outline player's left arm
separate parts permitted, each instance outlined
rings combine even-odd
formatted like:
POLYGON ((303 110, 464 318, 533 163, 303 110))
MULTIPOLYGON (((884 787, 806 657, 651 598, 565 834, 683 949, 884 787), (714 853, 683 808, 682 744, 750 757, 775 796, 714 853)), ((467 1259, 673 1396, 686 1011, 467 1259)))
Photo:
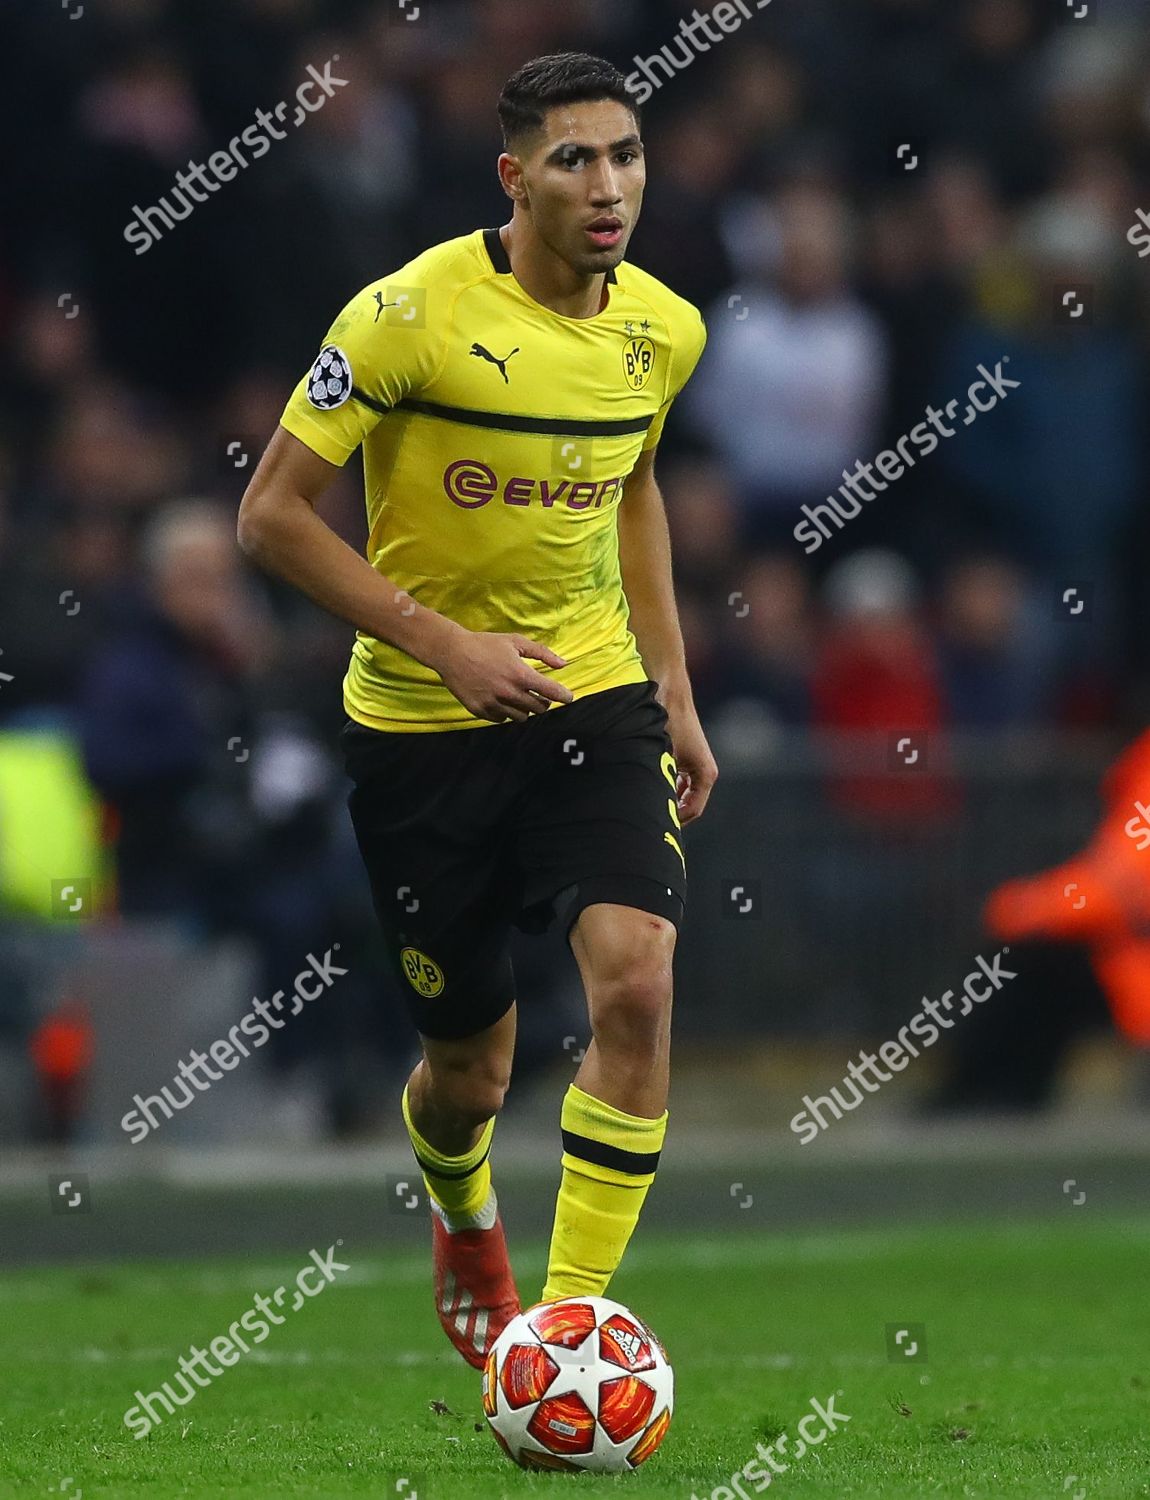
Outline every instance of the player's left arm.
POLYGON ((663 498, 654 474, 654 449, 643 452, 626 483, 618 514, 619 551, 623 585, 630 612, 630 625, 649 676, 660 685, 656 696, 668 713, 668 727, 678 772, 677 787, 679 817, 684 825, 701 816, 719 772, 695 709, 673 589, 670 537, 663 498))

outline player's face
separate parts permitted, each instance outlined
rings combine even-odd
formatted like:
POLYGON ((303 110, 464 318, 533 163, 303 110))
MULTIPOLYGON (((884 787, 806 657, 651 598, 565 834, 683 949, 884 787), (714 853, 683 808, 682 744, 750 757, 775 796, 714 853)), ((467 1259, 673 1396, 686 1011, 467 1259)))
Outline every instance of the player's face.
POLYGON ((646 179, 645 158, 634 115, 625 105, 609 100, 557 107, 546 114, 544 128, 522 157, 522 185, 536 230, 551 250, 582 274, 591 275, 611 270, 623 260, 640 211, 646 179))

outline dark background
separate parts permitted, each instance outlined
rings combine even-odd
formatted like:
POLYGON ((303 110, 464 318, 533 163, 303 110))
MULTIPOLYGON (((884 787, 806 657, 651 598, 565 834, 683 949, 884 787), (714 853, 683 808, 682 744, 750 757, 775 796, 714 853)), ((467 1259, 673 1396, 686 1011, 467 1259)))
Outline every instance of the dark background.
MULTIPOLYGON (((747 1112, 777 1107, 733 1084, 755 1057, 769 1057, 781 1117, 822 1072, 840 1078, 853 1043, 883 1038, 990 950, 981 906, 998 879, 1065 859, 1091 832, 1103 768, 1144 726, 1147 684, 1147 396, 1150 266, 1126 236, 1150 198, 1150 28, 1139 4, 1100 0, 1080 22, 1051 0, 779 0, 659 89, 644 111, 651 185, 629 257, 705 310, 711 343, 659 453, 695 692, 724 774, 707 818, 689 834, 693 908, 679 963, 682 1062, 747 1112), (1019 388, 916 465, 808 557, 791 533, 857 461, 872 458, 1006 357, 1019 388), (891 757, 908 732, 922 753, 913 773, 891 757), (756 893, 745 921, 731 910, 736 886, 756 893)), ((385 979, 346 817, 334 745, 350 631, 248 569, 232 542, 237 500, 293 386, 343 302, 429 244, 509 217, 495 174, 498 88, 528 56, 569 47, 603 52, 627 71, 671 42, 688 6, 651 0, 425 0, 413 21, 396 4, 234 0, 6 0, 0 27, 0 913, 0 1046, 7 1138, 110 1139, 131 1094, 169 1079, 191 1036, 212 1035, 337 940, 354 957, 347 980, 228 1089, 261 1100, 253 1116, 207 1099, 189 1138, 395 1133, 394 1096, 412 1041, 385 979), (134 207, 156 204, 191 158, 203 161, 335 56, 345 89, 139 257, 122 237, 134 207), (2 755, 29 744, 63 756, 62 769, 34 788, 2 755), (86 880, 78 913, 60 894, 86 880)), ((1109 1041, 1074 1073, 1075 1040, 1108 1035, 1106 1005, 1080 955, 1037 955, 1010 1019, 975 1018, 908 1079, 905 1106, 1034 1109, 1053 1103, 1070 1070, 1089 1103, 1139 1097, 1131 1054, 1109 1041)), ((566 1066, 585 1025, 567 954, 542 941, 518 956, 526 1011, 520 1073, 566 1066)), ((363 539, 361 472, 352 462, 325 502, 324 516, 351 541, 363 539)))

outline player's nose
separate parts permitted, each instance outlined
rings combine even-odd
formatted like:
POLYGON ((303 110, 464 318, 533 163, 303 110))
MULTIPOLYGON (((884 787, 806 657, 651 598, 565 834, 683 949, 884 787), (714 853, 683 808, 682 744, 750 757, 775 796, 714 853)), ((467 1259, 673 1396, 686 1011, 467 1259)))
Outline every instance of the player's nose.
POLYGON ((623 196, 617 175, 611 165, 604 165, 594 181, 591 201, 596 208, 613 208, 622 201, 623 196))

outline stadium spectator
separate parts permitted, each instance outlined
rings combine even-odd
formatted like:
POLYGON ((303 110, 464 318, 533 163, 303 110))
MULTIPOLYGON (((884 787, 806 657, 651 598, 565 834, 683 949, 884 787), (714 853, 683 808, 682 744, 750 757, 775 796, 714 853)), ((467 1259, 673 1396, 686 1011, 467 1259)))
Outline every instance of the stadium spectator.
POLYGON ((848 280, 849 226, 847 205, 835 194, 795 186, 759 207, 752 239, 758 252, 745 258, 740 281, 709 313, 710 345, 686 401, 696 429, 730 467, 740 488, 744 538, 754 547, 790 543, 804 503, 819 504, 842 483, 842 474, 875 449, 884 398, 887 362, 884 336, 876 319, 855 297, 848 280))
POLYGON ((831 776, 827 790, 834 804, 855 818, 876 824, 919 825, 950 810, 951 797, 936 773, 943 749, 943 732, 947 725, 936 650, 922 620, 919 583, 905 559, 876 549, 862 552, 836 565, 825 581, 823 593, 829 617, 815 665, 812 689, 814 728, 841 743, 844 768, 831 776), (902 767, 905 775, 889 775, 902 767))
POLYGON ((1022 574, 1002 558, 976 556, 953 564, 939 581, 938 648, 945 701, 950 722, 959 730, 995 730, 1034 726, 1050 708, 1053 673, 1050 623, 1037 620, 1034 602, 1027 597, 1022 574))
POLYGON ((241 806, 236 755, 229 755, 226 730, 249 742, 254 675, 269 655, 270 625, 241 573, 230 521, 217 507, 195 501, 176 503, 155 515, 144 541, 145 590, 142 597, 127 601, 117 630, 94 657, 81 697, 81 729, 86 762, 93 784, 115 809, 118 831, 116 850, 120 909, 125 916, 166 915, 192 920, 218 908, 221 868, 234 862, 239 831, 233 823, 241 806))
POLYGON ((727 700, 750 700, 762 704, 776 724, 795 729, 808 727, 811 720, 811 680, 815 654, 815 630, 809 578, 801 562, 787 553, 768 553, 749 560, 739 577, 740 588, 725 601, 723 640, 724 644, 723 697, 727 700))

